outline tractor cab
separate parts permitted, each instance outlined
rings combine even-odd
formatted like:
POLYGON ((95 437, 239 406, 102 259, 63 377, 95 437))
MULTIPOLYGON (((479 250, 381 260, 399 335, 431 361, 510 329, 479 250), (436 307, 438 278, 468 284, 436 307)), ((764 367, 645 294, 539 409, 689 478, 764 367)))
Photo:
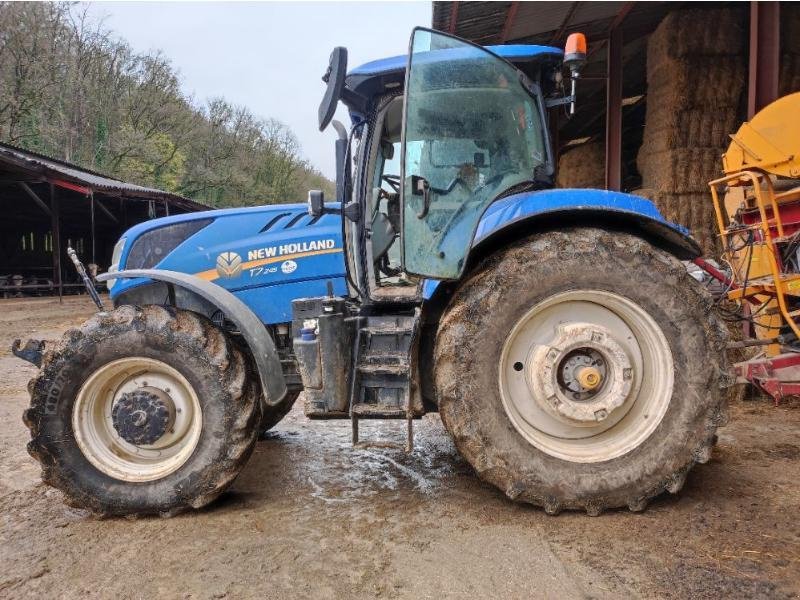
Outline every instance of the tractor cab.
MULTIPOLYGON (((409 56, 380 60, 358 67, 346 75, 346 49, 335 48, 324 80, 328 85, 319 113, 321 131, 330 123, 338 100, 347 104, 353 122, 349 133, 337 122, 337 191, 341 195, 349 280, 352 294, 370 302, 420 301, 424 279, 456 280, 463 274, 477 225, 488 206, 501 197, 520 191, 551 187, 554 168, 546 124, 546 108, 558 93, 563 52, 553 47, 517 45, 483 48, 445 34, 418 28, 412 34, 409 56)), ((326 211, 316 196, 310 212, 326 211)))

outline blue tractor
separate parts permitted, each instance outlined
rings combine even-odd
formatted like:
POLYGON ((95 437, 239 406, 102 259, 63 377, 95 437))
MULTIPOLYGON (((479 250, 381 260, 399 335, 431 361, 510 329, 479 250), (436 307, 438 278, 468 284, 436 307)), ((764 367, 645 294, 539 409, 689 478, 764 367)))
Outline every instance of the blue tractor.
POLYGON ((638 511, 662 491, 678 492, 691 466, 707 461, 724 409, 725 335, 710 298, 680 262, 698 257, 699 247, 684 228, 666 221, 649 201, 619 192, 552 188, 556 161, 546 125, 549 110, 570 110, 585 49, 576 37, 566 49, 525 45, 483 47, 428 29, 415 29, 407 56, 379 60, 346 72, 346 49, 335 49, 323 80, 328 84, 319 111, 320 130, 327 128, 340 101, 350 110, 351 128, 336 122, 337 202, 325 202, 322 192, 310 191, 308 204, 220 210, 157 219, 133 227, 118 241, 107 279, 115 309, 98 313, 45 354, 24 419, 31 431, 30 453, 41 462, 44 481, 63 490, 70 503, 105 515, 170 514, 210 503, 231 484, 246 462, 260 434, 280 421, 303 391, 305 413, 313 419, 351 419, 355 444, 362 419, 397 419, 407 429, 405 448, 412 449, 414 419, 438 410, 459 451, 480 476, 514 500, 541 506, 550 514, 573 508, 594 514, 615 506, 638 511))

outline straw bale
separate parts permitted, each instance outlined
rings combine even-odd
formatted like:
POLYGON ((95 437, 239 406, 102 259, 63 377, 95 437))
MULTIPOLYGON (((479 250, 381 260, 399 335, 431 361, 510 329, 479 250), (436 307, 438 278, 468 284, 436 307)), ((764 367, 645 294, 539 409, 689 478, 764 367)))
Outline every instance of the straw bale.
POLYGON ((645 149, 641 149, 637 157, 637 166, 642 178, 642 186, 658 190, 681 194, 699 192, 704 192, 708 189, 707 182, 719 176, 721 169, 721 156, 722 152, 718 149, 698 148, 687 148, 658 152, 649 152, 645 149))
POLYGON ((780 7, 781 27, 781 52, 788 53, 800 54, 800 4, 792 2, 783 2, 780 7))
POLYGON ((576 147, 563 153, 559 160, 557 179, 557 188, 605 188, 605 148, 600 142, 589 142, 576 147))
POLYGON ((716 221, 710 192, 697 192, 686 194, 682 194, 667 192, 661 192, 652 188, 640 188, 630 193, 652 200, 666 220, 685 226, 698 242, 703 250, 704 255, 714 257, 720 256, 721 248, 717 234, 716 221))
POLYGON ((670 110, 657 104, 651 108, 648 104, 643 140, 641 148, 648 153, 653 153, 682 148, 713 148, 718 149, 726 147, 729 142, 729 135, 735 132, 739 121, 738 112, 735 108, 720 109, 712 111, 700 109, 670 110))
POLYGON ((779 95, 781 96, 796 92, 800 92, 800 54, 784 54, 781 58, 780 64, 779 81, 779 95))
POLYGON ((728 7, 724 8, 692 8, 669 12, 648 40, 648 57, 652 54, 662 58, 677 58, 692 55, 710 56, 729 55, 739 55, 744 54, 747 37, 747 12, 745 7, 728 7))
POLYGON ((654 196, 653 201, 667 220, 682 225, 687 228, 703 250, 703 254, 707 256, 719 256, 721 250, 718 239, 715 217, 710 193, 695 192, 687 194, 659 193, 654 196))
POLYGON ((741 57, 720 56, 716 57, 693 57, 652 59, 648 56, 647 80, 648 84, 648 102, 676 110, 692 108, 705 108, 709 110, 725 107, 738 107, 745 86, 747 65, 741 57))

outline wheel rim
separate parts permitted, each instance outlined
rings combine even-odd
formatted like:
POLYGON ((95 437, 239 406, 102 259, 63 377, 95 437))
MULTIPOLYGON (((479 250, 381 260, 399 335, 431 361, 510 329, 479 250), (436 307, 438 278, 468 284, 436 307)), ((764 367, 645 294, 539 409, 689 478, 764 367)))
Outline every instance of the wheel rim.
POLYGON ((673 360, 667 339, 654 319, 641 307, 624 297, 601 290, 577 290, 557 294, 534 306, 513 327, 503 347, 500 364, 500 392, 505 411, 517 431, 532 445, 552 456, 574 462, 588 463, 605 461, 624 455, 642 444, 661 422, 671 400, 674 382, 673 360))
POLYGON ((153 481, 164 477, 177 470, 188 460, 198 443, 202 427, 202 412, 197 394, 185 377, 175 369, 158 360, 142 357, 129 357, 110 362, 96 370, 80 388, 73 407, 72 424, 76 440, 84 456, 100 471, 119 480, 134 482, 153 481))

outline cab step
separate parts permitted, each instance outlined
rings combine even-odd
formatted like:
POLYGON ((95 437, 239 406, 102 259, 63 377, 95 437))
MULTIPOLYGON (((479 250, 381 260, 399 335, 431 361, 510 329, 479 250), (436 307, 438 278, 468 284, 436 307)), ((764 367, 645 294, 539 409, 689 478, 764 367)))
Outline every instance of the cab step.
POLYGON ((357 361, 352 387, 350 411, 353 445, 357 447, 401 447, 409 452, 413 449, 413 418, 421 416, 421 406, 415 406, 412 389, 411 358, 419 326, 420 312, 416 308, 414 315, 402 316, 367 316, 358 330, 357 349, 357 361), (364 442, 359 440, 359 419, 406 419, 406 446, 387 442, 364 442))

